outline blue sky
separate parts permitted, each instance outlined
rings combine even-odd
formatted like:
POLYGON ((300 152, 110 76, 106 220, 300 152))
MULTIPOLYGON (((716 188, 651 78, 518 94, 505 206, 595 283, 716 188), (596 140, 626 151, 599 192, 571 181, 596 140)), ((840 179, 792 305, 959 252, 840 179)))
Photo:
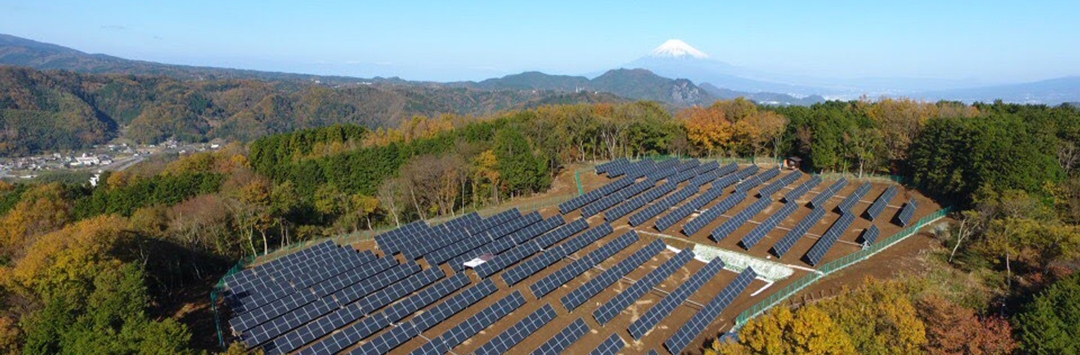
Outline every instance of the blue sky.
POLYGON ((736 65, 773 72, 836 77, 923 77, 976 80, 991 83, 1028 81, 1080 74, 1080 1, 816 1, 674 2, 584 1, 447 1, 417 2, 395 1, 177 1, 161 4, 144 1, 0 1, 0 32, 91 52, 169 63, 354 76, 394 75, 417 80, 474 80, 531 70, 560 74, 592 74, 633 61, 669 38, 680 38, 717 59, 736 65))

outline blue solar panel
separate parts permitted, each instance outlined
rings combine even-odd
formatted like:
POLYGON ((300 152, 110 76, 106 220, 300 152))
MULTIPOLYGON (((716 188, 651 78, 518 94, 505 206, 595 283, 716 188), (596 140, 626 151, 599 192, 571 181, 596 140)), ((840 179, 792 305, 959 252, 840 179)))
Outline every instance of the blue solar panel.
POLYGON ((563 329, 557 334, 531 353, 531 355, 557 355, 561 354, 574 343, 591 330, 583 319, 578 318, 563 329))
POLYGON ((898 191, 895 186, 890 186, 881 194, 867 210, 865 214, 869 220, 873 221, 884 211, 888 204, 896 195, 898 191))
POLYGON ((661 252, 666 246, 663 241, 658 239, 626 258, 614 266, 587 281, 584 285, 572 291, 561 299, 561 301, 565 308, 572 311, 586 302, 591 298, 598 294, 661 252))
POLYGON ((788 185, 792 183, 801 178, 802 174, 801 172, 796 171, 786 175, 782 177, 776 181, 765 186, 759 189, 759 194, 762 198, 766 198, 779 191, 788 185))
POLYGON ((809 229, 818 223, 825 216, 825 210, 821 208, 815 208, 801 221, 793 228, 778 242, 772 247, 772 251, 777 257, 781 257, 799 240, 807 233, 809 229))
POLYGON ((512 268, 503 273, 502 277, 507 284, 512 286, 554 263, 560 259, 579 250, 585 246, 593 243, 612 232, 612 227, 606 223, 593 228, 570 240, 512 268))
POLYGON ((655 200, 675 190, 677 183, 668 182, 656 187, 621 204, 605 212, 604 221, 611 222, 628 214, 640 208, 646 204, 655 200))
POLYGON ((858 187, 855 191, 841 202, 838 207, 844 213, 850 213, 857 204, 872 188, 871 183, 864 183, 858 187))
POLYGON ((896 218, 899 225, 906 227, 910 223, 913 218, 917 208, 916 200, 913 198, 906 203, 902 207, 896 218))
POLYGON ((718 242, 724 239, 748 221, 754 216, 769 206, 773 201, 766 198, 762 198, 752 204, 712 231, 709 236, 711 240, 718 242))
POLYGON ((724 194, 723 188, 717 187, 713 187, 692 200, 666 215, 658 219, 654 227, 659 231, 663 231, 675 224, 712 201, 718 198, 724 194))
POLYGON ((868 246, 873 245, 876 241, 880 234, 880 230, 876 226, 872 225, 867 229, 866 229, 860 237, 864 246, 868 246))
POLYGON ((811 265, 815 265, 819 263, 847 228, 853 223, 855 216, 849 213, 845 213, 839 218, 813 246, 806 255, 807 262, 811 265))
POLYGON ((615 296, 615 297, 594 311, 593 315, 599 324, 606 324, 658 284, 669 277, 677 270, 683 267, 694 257, 694 253, 689 250, 684 250, 671 259, 652 271, 643 278, 615 296))
POLYGON ((809 180, 802 184, 786 194, 783 199, 787 203, 793 203, 819 184, 821 183, 822 179, 818 176, 814 176, 809 180))
POLYGON ((741 273, 700 311, 699 311, 671 337, 663 344, 672 354, 681 354, 687 346, 711 324, 736 297, 746 289, 757 275, 752 268, 748 268, 741 273))
POLYGON ((582 208, 582 214, 587 217, 597 214, 619 203, 629 199, 654 186, 655 182, 649 179, 636 183, 598 200, 582 208))
POLYGON ((646 222, 646 221, 667 210, 676 204, 697 193, 699 187, 691 185, 678 190, 670 195, 637 213, 631 216, 629 220, 630 224, 634 226, 638 226, 646 222))
POLYGON ((479 347, 474 353, 476 355, 493 355, 509 353, 509 350, 533 333, 557 317, 557 313, 550 304, 545 304, 543 307, 532 313, 510 328, 499 334, 493 339, 487 343, 479 347))
POLYGON ((788 203, 756 227, 747 235, 743 237, 740 241, 744 248, 748 250, 758 243, 761 240, 771 231, 776 228, 779 224, 794 212, 799 206, 792 203, 788 203))
POLYGON ((736 192, 724 199, 716 205, 706 210, 685 224, 682 229, 683 234, 687 236, 691 236, 744 200, 746 196, 746 192, 736 192))
POLYGON ((588 254, 580 259, 576 260, 533 284, 529 287, 537 298, 544 296, 565 283, 632 244, 639 239, 637 233, 631 230, 588 254))
POLYGON ((824 190, 811 200, 811 206, 815 208, 820 208, 831 198, 839 191, 845 187, 848 183, 846 179, 842 178, 837 181, 824 190))
POLYGON ((780 173, 778 169, 774 169, 770 168, 757 175, 754 176, 739 183, 735 186, 736 191, 746 192, 775 177, 780 173))
POLYGON ((626 345, 624 340, 617 334, 613 334, 592 351, 588 355, 615 355, 619 353, 626 345))
POLYGON ((624 156, 609 162, 600 164, 596 166, 596 173, 599 174, 606 173, 610 169, 614 167, 620 166, 624 164, 628 164, 629 162, 624 156))
POLYGON ((526 303, 525 299, 519 291, 515 291, 512 294, 494 303, 483 310, 459 323, 449 330, 443 333, 418 349, 410 353, 414 355, 440 355, 449 353, 452 349, 475 335, 488 328, 501 319, 526 303))
POLYGON ((675 290, 664 298, 629 326, 629 331, 634 338, 639 340, 648 332, 670 314, 676 307, 684 302, 691 294, 695 293, 707 282, 723 269, 724 264, 719 258, 715 258, 702 269, 697 272, 675 290))

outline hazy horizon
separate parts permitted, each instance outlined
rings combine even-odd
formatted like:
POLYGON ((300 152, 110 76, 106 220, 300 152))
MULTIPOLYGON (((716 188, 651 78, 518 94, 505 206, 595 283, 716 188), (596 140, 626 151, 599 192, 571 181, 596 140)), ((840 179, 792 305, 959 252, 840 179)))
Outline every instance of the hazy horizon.
POLYGON ((1069 17, 1080 9, 1079 3, 1023 2, 990 6, 919 1, 897 6, 850 2, 822 6, 792 2, 681 5, 605 3, 482 4, 471 2, 403 4, 393 3, 356 4, 347 2, 325 4, 314 10, 301 4, 268 4, 246 0, 221 4, 199 1, 183 4, 148 4, 120 1, 88 4, 75 2, 40 3, 0 0, 0 32, 84 51, 163 63, 359 77, 387 76, 436 81, 479 80, 527 71, 572 75, 586 75, 617 68, 645 55, 668 39, 679 38, 717 60, 754 70, 793 75, 844 78, 934 78, 988 84, 1035 81, 1077 75, 1075 63, 1080 62, 1080 27, 1069 17))

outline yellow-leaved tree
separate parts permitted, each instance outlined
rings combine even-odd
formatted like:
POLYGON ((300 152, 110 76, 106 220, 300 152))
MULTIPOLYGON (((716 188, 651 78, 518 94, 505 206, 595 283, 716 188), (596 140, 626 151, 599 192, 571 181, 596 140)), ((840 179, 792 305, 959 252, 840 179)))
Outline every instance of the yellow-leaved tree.
POLYGON ((793 311, 785 307, 779 307, 760 317, 749 321, 739 333, 739 343, 715 341, 705 353, 711 355, 772 354, 779 355, 793 354, 830 355, 855 354, 855 348, 849 337, 832 319, 826 312, 816 306, 810 305, 793 311))

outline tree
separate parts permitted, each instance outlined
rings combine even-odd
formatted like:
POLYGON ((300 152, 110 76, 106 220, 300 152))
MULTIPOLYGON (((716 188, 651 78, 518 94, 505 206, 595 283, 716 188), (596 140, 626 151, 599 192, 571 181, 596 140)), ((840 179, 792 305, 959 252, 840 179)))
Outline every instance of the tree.
POLYGON ((896 281, 878 281, 869 277, 862 288, 846 292, 841 296, 820 302, 820 307, 831 316, 838 326, 848 334, 858 353, 863 354, 907 354, 919 352, 927 342, 924 323, 917 317, 917 312, 902 285, 896 281))
POLYGON ((0 218, 0 248, 7 252, 16 254, 28 244, 33 242, 36 236, 55 230, 72 220, 72 208, 69 197, 63 186, 57 183, 53 183, 36 187, 22 194, 20 200, 7 214, 0 218))
POLYGON ((744 354, 767 354, 778 355, 815 354, 819 355, 836 354, 853 354, 855 349, 847 334, 837 325, 827 313, 814 305, 800 308, 794 312, 785 307, 778 307, 758 318, 750 320, 740 331, 738 343, 728 343, 714 342, 712 349, 706 351, 706 354, 723 354, 727 355, 744 354))
POLYGON ((1013 322, 1018 331, 1018 336, 1022 349, 1026 352, 1033 354, 1075 354, 1080 353, 1080 344, 1076 341, 1080 336, 1080 272, 1058 281, 1039 294, 1026 306, 1024 311, 1014 318, 1013 322))
POLYGON ((731 123, 725 115, 724 111, 713 107, 705 108, 695 106, 679 112, 679 116, 683 122, 689 142, 697 147, 701 151, 705 151, 708 156, 714 156, 717 152, 726 150, 732 142, 734 131, 731 123))
POLYGON ((546 184, 548 179, 547 164, 533 153, 531 145, 525 137, 515 129, 509 128, 503 128, 496 132, 493 149, 499 169, 499 175, 508 191, 513 195, 528 192, 536 191, 546 184))
POLYGON ((963 307, 939 296, 931 295, 920 300, 917 304, 920 318, 925 322, 928 342, 926 348, 930 355, 968 354, 973 355, 1008 354, 1013 352, 1017 346, 1012 338, 1012 327, 1003 319, 999 317, 988 317, 980 319, 971 309, 963 307))

